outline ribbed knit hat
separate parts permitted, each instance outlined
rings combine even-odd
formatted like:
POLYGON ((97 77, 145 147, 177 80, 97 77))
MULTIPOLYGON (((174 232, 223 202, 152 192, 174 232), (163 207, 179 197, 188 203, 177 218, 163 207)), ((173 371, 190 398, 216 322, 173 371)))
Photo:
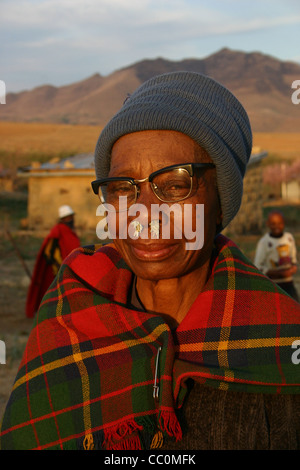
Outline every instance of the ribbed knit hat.
POLYGON ((238 211, 241 203, 243 188, 243 179, 252 148, 252 137, 251 128, 246 111, 238 100, 228 89, 209 77, 198 73, 182 71, 164 74, 151 78, 140 86, 124 103, 122 107, 103 129, 98 140, 95 151, 95 165, 97 178, 102 178, 108 175, 110 167, 110 155, 113 144, 123 135, 144 130, 172 130, 182 132, 190 137, 206 150, 216 166, 218 191, 220 196, 223 217, 222 228, 226 227, 238 211))

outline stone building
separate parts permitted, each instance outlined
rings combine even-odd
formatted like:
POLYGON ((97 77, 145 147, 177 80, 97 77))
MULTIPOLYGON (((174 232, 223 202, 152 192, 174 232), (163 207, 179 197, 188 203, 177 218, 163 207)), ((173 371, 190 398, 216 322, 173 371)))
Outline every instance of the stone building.
POLYGON ((58 207, 65 204, 70 205, 74 210, 76 214, 75 224, 77 229, 82 230, 95 230, 99 219, 96 215, 96 210, 99 204, 99 201, 92 191, 91 182, 95 178, 94 161, 94 156, 91 154, 81 154, 59 161, 55 160, 42 164, 35 162, 22 174, 28 178, 28 229, 45 230, 50 228, 56 223, 58 216, 58 207))
POLYGON ((12 172, 8 169, 5 169, 0 166, 0 191, 12 192, 14 188, 12 172))

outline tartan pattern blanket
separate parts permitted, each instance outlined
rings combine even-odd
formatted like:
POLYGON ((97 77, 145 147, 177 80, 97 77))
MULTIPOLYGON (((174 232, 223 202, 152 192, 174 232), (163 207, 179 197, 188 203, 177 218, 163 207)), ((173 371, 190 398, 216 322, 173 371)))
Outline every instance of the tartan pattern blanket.
POLYGON ((44 297, 25 351, 2 422, 1 449, 140 449, 158 447, 164 433, 181 439, 181 429, 175 411, 183 402, 186 390, 185 381, 188 377, 220 389, 264 393, 300 393, 300 366, 292 363, 292 342, 300 338, 300 306, 257 270, 229 239, 220 234, 216 239, 216 255, 207 284, 176 331, 172 333, 161 317, 128 308, 128 293, 132 284, 133 274, 113 246, 81 248, 72 252, 62 266, 55 280, 44 297))

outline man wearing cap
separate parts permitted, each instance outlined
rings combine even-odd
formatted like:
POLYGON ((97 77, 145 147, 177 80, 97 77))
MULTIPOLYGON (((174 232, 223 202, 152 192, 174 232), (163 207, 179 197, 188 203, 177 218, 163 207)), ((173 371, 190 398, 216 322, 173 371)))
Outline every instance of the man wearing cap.
POLYGON ((251 152, 252 138, 248 116, 239 101, 224 87, 207 76, 190 72, 174 72, 151 78, 134 92, 100 134, 95 153, 96 180, 91 184, 106 210, 112 244, 76 249, 61 266, 55 286, 47 292, 38 314, 38 322, 31 334, 2 425, 1 444, 3 448, 132 450, 141 449, 297 449, 299 444, 300 370, 297 347, 300 336, 300 306, 267 278, 243 255, 235 244, 221 233, 238 211, 242 196, 243 178, 251 152), (200 242, 193 246, 197 233, 201 232, 200 242))
POLYGON ((74 210, 68 205, 61 205, 58 210, 59 221, 51 230, 43 242, 38 254, 27 296, 26 305, 26 316, 30 318, 34 316, 46 291, 54 279, 64 258, 73 250, 80 246, 80 241, 74 230, 74 210))

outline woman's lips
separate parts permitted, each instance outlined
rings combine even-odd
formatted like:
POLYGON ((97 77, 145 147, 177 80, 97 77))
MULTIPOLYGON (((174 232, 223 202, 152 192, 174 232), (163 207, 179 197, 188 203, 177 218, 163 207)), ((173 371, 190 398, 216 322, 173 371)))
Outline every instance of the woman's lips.
POLYGON ((177 248, 178 244, 160 244, 155 243, 151 244, 131 244, 130 247, 135 257, 141 260, 149 261, 160 260, 168 257, 174 253, 177 248))

